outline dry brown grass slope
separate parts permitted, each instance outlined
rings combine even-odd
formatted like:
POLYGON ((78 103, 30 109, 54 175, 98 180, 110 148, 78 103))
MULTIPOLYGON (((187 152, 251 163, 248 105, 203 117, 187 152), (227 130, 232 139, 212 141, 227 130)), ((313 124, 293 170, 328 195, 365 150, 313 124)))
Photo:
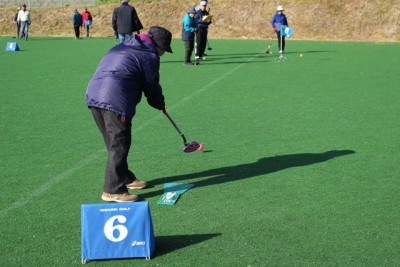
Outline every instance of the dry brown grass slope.
MULTIPOLYGON (((210 0, 209 6, 214 18, 209 34, 211 38, 240 39, 263 39, 270 38, 272 34, 270 21, 278 4, 283 5, 291 27, 295 30, 293 39, 319 40, 339 40, 386 42, 400 42, 399 26, 400 22, 400 0, 310 0, 285 0, 277 1, 253 0, 210 0)), ((146 31, 152 25, 158 25, 168 28, 173 32, 174 38, 180 38, 181 30, 181 20, 188 7, 197 5, 199 1, 191 0, 169 0, 157 2, 133 2, 146 31)), ((71 17, 75 7, 63 7, 59 8, 31 8, 32 24, 30 30, 31 36, 73 36, 71 17)), ((112 10, 120 4, 107 4, 98 6, 88 7, 94 16, 93 37, 112 36, 111 19, 112 10)), ((12 19, 16 8, 2 8, 0 12, 0 34, 8 36, 14 35, 12 19)), ((78 7, 78 11, 82 11, 83 7, 78 7)))

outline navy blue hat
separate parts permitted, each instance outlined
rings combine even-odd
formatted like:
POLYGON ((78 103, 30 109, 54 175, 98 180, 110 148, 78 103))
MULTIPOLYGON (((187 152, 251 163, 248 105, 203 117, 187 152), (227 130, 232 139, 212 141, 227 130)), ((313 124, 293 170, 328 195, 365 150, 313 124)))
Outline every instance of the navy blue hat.
POLYGON ((152 26, 149 30, 148 35, 155 43, 157 47, 159 47, 170 53, 173 53, 171 47, 172 33, 166 29, 162 27, 156 26, 152 26))
POLYGON ((196 11, 194 7, 190 7, 187 13, 196 13, 196 11))

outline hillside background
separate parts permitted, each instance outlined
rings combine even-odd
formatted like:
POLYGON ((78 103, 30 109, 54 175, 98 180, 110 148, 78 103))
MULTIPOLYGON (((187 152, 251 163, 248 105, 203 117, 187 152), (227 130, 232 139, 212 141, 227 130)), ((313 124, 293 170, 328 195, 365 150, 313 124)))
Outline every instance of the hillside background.
MULTIPOLYGON (((210 13, 214 16, 213 23, 210 27, 209 38, 236 39, 267 39, 272 37, 272 31, 270 21, 278 5, 283 5, 290 26, 294 28, 293 39, 305 40, 359 41, 382 42, 400 42, 399 30, 400 18, 400 0, 285 0, 279 1, 245 0, 209 0, 210 13)), ((198 5, 199 1, 177 0, 173 1, 130 1, 136 9, 146 31, 151 25, 159 25, 171 30, 174 38, 180 38, 182 17, 189 7, 198 5)), ((30 36, 54 36, 73 37, 73 29, 71 21, 72 12, 76 7, 79 12, 83 12, 83 6, 68 5, 62 7, 40 8, 30 7, 32 21, 30 36)), ((113 31, 111 27, 111 18, 113 9, 121 4, 114 2, 88 7, 94 18, 92 30, 93 37, 100 37, 113 36, 113 31)), ((16 11, 16 6, 4 8, 0 8, 0 34, 4 36, 15 36, 12 19, 16 11)))

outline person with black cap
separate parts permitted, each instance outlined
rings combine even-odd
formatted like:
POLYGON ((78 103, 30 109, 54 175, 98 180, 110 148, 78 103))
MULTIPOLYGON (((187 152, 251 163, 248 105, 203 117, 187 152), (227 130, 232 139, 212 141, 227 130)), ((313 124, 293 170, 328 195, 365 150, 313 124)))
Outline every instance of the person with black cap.
POLYGON ((196 13, 195 8, 191 7, 185 15, 182 21, 182 39, 184 43, 185 51, 185 57, 184 64, 187 65, 198 65, 199 63, 198 61, 192 62, 191 59, 192 54, 194 49, 194 45, 195 33, 197 30, 197 23, 194 17, 196 13))
POLYGON ((162 88, 159 82, 160 57, 166 52, 172 53, 171 45, 172 35, 167 29, 157 26, 152 26, 147 34, 135 34, 124 42, 110 49, 101 61, 94 75, 90 81, 86 93, 86 104, 91 111, 95 121, 103 137, 108 153, 108 158, 105 172, 103 193, 101 197, 104 201, 125 202, 131 202, 139 199, 138 195, 131 195, 127 189, 141 189, 146 187, 147 183, 138 179, 128 166, 127 160, 131 143, 131 132, 132 120, 136 112, 136 107, 144 94, 149 105, 156 109, 165 111, 165 103, 162 88))

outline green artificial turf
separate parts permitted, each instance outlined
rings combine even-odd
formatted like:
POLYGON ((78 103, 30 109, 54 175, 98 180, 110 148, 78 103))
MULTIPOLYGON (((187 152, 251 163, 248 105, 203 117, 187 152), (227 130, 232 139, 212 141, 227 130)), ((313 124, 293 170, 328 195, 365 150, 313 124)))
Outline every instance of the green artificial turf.
MULTIPOLYGON (((128 162, 139 178, 149 181, 153 187, 140 191, 133 191, 150 203, 156 241, 156 251, 151 260, 137 259, 89 262, 92 266, 400 266, 399 160, 400 128, 399 121, 400 43, 315 42, 287 40, 286 62, 276 62, 277 50, 274 41, 271 55, 265 54, 268 42, 252 40, 210 40, 213 49, 199 66, 183 66, 183 41, 173 40, 174 53, 162 56, 160 73, 168 110, 189 141, 195 140, 204 144, 204 151, 190 154, 181 153, 182 139, 170 123, 160 112, 149 107, 144 98, 133 121, 133 144, 128 162), (156 205, 166 182, 193 183, 194 187, 181 196, 174 206, 156 205)), ((84 100, 86 87, 101 58, 114 43, 114 38, 95 39, 33 38, 26 42, 18 41, 21 51, 13 52, 0 51, 0 175, 0 236, 0 266, 81 266, 80 205, 84 203, 101 203, 106 152, 102 140, 84 100)), ((0 37, 0 49, 4 46, 15 39, 0 37)))

